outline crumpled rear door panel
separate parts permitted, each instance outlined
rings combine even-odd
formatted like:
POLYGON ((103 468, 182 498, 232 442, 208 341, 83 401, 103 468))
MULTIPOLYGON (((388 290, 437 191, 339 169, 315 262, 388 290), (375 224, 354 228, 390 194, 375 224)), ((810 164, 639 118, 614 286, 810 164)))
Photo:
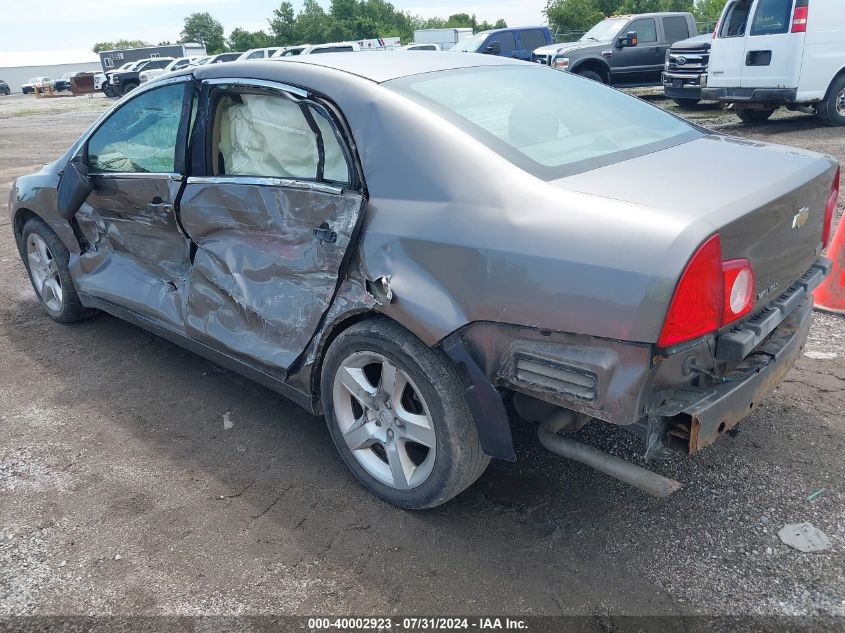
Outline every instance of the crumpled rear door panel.
POLYGON ((362 209, 362 195, 332 187, 301 182, 277 180, 263 184, 243 184, 244 179, 191 178, 181 199, 180 214, 182 225, 197 247, 188 285, 185 323, 187 335, 249 363, 257 362, 271 369, 286 371, 304 350, 328 309, 338 284, 338 274, 362 209), (313 232, 325 223, 336 236, 333 242, 320 239, 313 232))

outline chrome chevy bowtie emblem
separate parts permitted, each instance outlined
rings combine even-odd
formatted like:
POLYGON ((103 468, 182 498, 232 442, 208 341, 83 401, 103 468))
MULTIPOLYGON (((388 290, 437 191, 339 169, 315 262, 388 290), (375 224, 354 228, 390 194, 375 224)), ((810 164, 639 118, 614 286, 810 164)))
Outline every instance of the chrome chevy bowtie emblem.
POLYGON ((792 229, 798 229, 804 226, 809 218, 810 212, 809 208, 804 207, 794 216, 792 224, 792 229))

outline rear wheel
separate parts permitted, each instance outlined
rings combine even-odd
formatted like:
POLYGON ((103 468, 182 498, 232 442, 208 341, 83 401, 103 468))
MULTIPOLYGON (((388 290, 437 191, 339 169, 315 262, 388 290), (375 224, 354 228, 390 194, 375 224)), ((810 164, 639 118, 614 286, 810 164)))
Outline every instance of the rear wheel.
POLYGON ((777 108, 769 108, 765 109, 737 109, 736 112, 737 116, 746 124, 760 124, 765 122, 772 116, 776 109, 777 108))
POLYGON ((58 322, 67 323, 91 316, 95 311, 83 307, 74 286, 68 268, 69 252, 55 233, 39 218, 31 218, 24 226, 22 234, 22 249, 25 265, 30 277, 31 282, 43 308, 52 319, 58 322))
POLYGON ((701 99, 685 98, 673 98, 674 102, 680 107, 686 109, 691 109, 698 105, 701 99))
POLYGON ((604 83, 604 78, 598 73, 593 71, 587 70, 583 70, 585 71, 580 71, 576 73, 580 76, 600 83, 604 83))
POLYGON ((824 124, 834 126, 845 126, 845 74, 834 81, 829 91, 826 99, 818 105, 818 114, 819 118, 824 124))
POLYGON ((466 382, 458 370, 441 351, 430 348, 402 327, 383 319, 373 319, 350 327, 334 341, 326 356, 322 373, 321 394, 328 426, 333 440, 345 463, 366 488, 389 503, 408 509, 434 508, 453 498, 480 477, 490 460, 483 454, 472 416, 463 398, 466 382))

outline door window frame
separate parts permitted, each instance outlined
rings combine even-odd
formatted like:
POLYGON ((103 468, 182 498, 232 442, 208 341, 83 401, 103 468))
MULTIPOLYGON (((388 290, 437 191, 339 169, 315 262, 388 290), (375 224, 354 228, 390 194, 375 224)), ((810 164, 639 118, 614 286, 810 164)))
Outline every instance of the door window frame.
POLYGON ((219 183, 307 188, 334 193, 339 193, 346 190, 364 193, 363 171, 348 126, 339 109, 330 101, 323 96, 306 89, 279 82, 265 80, 236 78, 203 79, 200 90, 198 114, 189 139, 190 155, 191 183, 219 183), (335 133, 349 170, 349 183, 339 184, 333 181, 321 181, 310 179, 213 174, 212 137, 214 117, 219 99, 214 93, 227 88, 244 93, 273 95, 311 104, 323 111, 335 133))
POLYGON ((624 29, 625 33, 635 31, 634 26, 638 21, 644 23, 648 21, 651 21, 654 27, 654 40, 644 40, 641 35, 640 31, 636 30, 637 36, 637 48, 641 42, 643 45, 657 45, 660 41, 660 36, 658 30, 657 20, 653 18, 636 18, 630 22, 626 28, 624 29))
POLYGON ((195 96, 193 92, 193 75, 186 75, 156 82, 152 85, 134 90, 127 100, 121 102, 92 127, 86 137, 78 154, 86 166, 90 167, 89 144, 94 135, 123 108, 138 98, 150 92, 175 84, 184 84, 183 99, 179 125, 174 152, 174 172, 106 172, 90 171, 88 176, 100 178, 129 178, 142 179, 159 178, 180 179, 187 175, 188 161, 187 156, 188 142, 188 130, 191 118, 192 106, 195 96))

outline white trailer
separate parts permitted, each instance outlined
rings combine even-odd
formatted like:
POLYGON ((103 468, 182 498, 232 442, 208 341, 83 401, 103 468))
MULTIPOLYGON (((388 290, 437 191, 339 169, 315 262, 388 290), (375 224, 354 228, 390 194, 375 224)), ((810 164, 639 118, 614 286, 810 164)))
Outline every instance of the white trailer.
POLYGON ((414 31, 414 44, 435 44, 439 45, 441 50, 447 51, 451 49, 454 45, 463 40, 473 36, 473 28, 443 28, 441 29, 425 29, 414 31))

